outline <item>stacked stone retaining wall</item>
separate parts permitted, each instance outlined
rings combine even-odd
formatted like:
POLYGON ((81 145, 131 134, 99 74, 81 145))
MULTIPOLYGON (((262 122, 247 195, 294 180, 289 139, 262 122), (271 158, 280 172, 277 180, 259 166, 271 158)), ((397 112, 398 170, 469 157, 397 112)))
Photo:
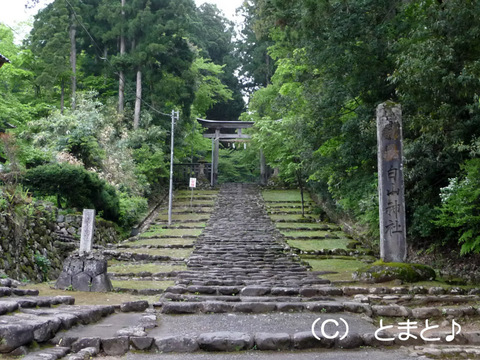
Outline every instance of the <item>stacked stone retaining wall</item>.
MULTIPOLYGON (((14 279, 20 280, 43 281, 47 278, 52 279, 56 278, 62 269, 63 260, 74 250, 78 249, 81 231, 82 215, 58 215, 58 208, 39 202, 29 205, 28 210, 22 209, 15 213, 0 213, 0 265, 0 274, 3 273, 14 279)), ((96 230, 94 240, 94 245, 103 246, 108 243, 115 243, 120 241, 120 236, 111 222, 100 219, 96 221, 96 230)))

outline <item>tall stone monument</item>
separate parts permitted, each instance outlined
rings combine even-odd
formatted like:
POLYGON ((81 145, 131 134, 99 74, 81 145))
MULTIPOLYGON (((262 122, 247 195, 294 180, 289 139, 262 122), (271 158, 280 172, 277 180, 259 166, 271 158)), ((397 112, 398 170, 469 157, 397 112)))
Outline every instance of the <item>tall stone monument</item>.
POLYGON ((84 209, 83 212, 81 234, 80 246, 79 251, 80 255, 84 255, 90 253, 92 248, 92 242, 94 234, 95 228, 95 210, 91 209, 84 209))
POLYGON ((404 185, 403 168, 403 148, 402 125, 402 114, 400 105, 390 102, 379 104, 377 110, 378 165, 380 234, 380 251, 381 259, 385 262, 405 262, 407 253, 406 246, 406 231, 404 185))

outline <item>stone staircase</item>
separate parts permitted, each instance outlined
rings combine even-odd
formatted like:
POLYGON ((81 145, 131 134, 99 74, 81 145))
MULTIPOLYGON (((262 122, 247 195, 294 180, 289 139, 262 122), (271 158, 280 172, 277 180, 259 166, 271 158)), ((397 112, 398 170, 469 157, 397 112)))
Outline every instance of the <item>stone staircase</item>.
MULTIPOLYGON (((393 360, 401 347, 407 347, 414 358, 428 357, 473 358, 480 357, 480 314, 478 297, 480 289, 408 284, 377 285, 356 283, 351 280, 351 272, 361 265, 373 261, 372 253, 343 233, 336 225, 317 221, 313 202, 307 197, 306 217, 302 217, 297 194, 291 197, 285 192, 261 192, 255 185, 225 184, 220 191, 195 191, 192 203, 189 192, 176 192, 172 225, 168 226, 165 208, 147 231, 127 241, 103 250, 109 258, 109 273, 117 290, 144 296, 158 294, 157 301, 143 302, 136 315, 122 314, 119 307, 105 307, 111 315, 103 319, 96 316, 94 325, 74 326, 65 332, 53 331, 48 342, 58 346, 27 355, 32 359, 59 358, 71 350, 74 354, 65 355, 72 360, 103 354, 118 358, 131 350, 168 353, 190 353, 173 359, 194 359, 192 352, 209 351, 213 359, 216 352, 247 351, 244 358, 267 359, 272 350, 294 359, 308 355, 303 351, 346 351, 345 355, 355 359, 354 349, 387 349, 388 357, 393 360), (463 328, 448 341, 456 322, 463 328), (52 352, 51 357, 45 355, 47 350, 52 352), (338 331, 341 336, 332 337, 338 331)), ((22 311, 23 316, 51 317, 58 308, 71 308, 74 315, 74 305, 29 305, 27 300, 22 311)), ((0 299, 0 315, 2 310, 1 301, 13 296, 24 299, 40 297, 11 288, 9 294, 0 299)), ((8 316, 13 316, 14 308, 7 308, 8 316)), ((18 352, 26 352, 25 345, 20 345, 18 352)), ((136 354, 129 354, 128 358, 135 359, 136 354)))

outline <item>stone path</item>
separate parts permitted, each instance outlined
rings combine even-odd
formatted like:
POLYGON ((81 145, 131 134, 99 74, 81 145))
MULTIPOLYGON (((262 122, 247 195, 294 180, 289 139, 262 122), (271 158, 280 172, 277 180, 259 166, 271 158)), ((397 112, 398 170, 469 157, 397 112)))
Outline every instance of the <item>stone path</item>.
MULTIPOLYGON (((421 286, 414 284, 389 284, 376 286, 352 282, 351 273, 355 268, 374 259, 371 252, 340 231, 339 226, 318 221, 313 204, 307 196, 306 218, 301 216, 297 192, 269 191, 263 193, 254 185, 228 184, 222 186, 221 191, 196 191, 192 203, 189 192, 176 192, 172 227, 167 225, 166 208, 162 211, 147 231, 119 245, 113 245, 102 252, 110 258, 109 271, 115 287, 138 295, 139 300, 148 295, 157 294, 157 301, 132 303, 95 308, 73 306, 71 297, 58 297, 46 300, 14 288, 0 291, 0 344, 13 344, 9 339, 23 339, 23 332, 35 334, 17 343, 19 353, 30 352, 26 359, 55 359, 63 357, 73 360, 101 354, 118 359, 131 350, 142 350, 146 355, 128 354, 127 359, 163 358, 168 359, 295 359, 338 359, 348 357, 355 359, 399 359, 444 356, 471 358, 479 357, 480 331, 479 289, 465 289, 458 287, 421 286), (26 347, 32 339, 58 346, 35 351, 26 347), (344 323, 350 327, 347 336, 329 339, 320 333, 325 321, 325 334, 347 333, 344 323), (447 341, 454 320, 463 327, 451 342, 447 341), (425 329, 427 319, 434 328, 425 333, 429 339, 439 337, 438 341, 430 342, 421 339, 421 331, 425 329), (408 331, 412 336, 402 336, 401 322, 417 322, 408 331), (56 328, 59 319, 72 319, 67 313, 77 317, 82 325, 66 321, 56 328), (23 329, 16 327, 24 316, 31 316, 23 329), (315 339, 311 325, 316 321, 315 333, 321 340, 315 339), (44 330, 44 337, 30 327, 44 330), (18 305, 8 305, 14 294, 15 301, 18 305), (147 355, 159 351, 165 355, 147 355), (55 305, 62 299, 66 304, 55 305), (100 319, 99 314, 109 315, 100 319), (384 330, 377 331, 383 324, 384 330)), ((1 350, 5 354, 16 346, 1 350)))
POLYGON ((275 287, 296 286, 328 283, 328 281, 318 279, 316 275, 308 272, 306 267, 300 263, 300 259, 292 253, 286 251, 285 243, 280 240, 282 237, 270 219, 265 210, 259 189, 253 185, 239 184, 226 184, 221 189, 214 212, 210 218, 207 226, 201 236, 197 239, 194 251, 187 264, 189 271, 180 274, 181 280, 176 283, 183 285, 210 286, 239 286, 260 285, 266 287, 275 287))

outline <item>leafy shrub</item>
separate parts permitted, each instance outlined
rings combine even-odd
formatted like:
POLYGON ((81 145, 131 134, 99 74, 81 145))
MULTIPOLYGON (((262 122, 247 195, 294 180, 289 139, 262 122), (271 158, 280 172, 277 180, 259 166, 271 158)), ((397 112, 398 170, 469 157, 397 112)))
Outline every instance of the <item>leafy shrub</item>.
POLYGON ((115 188, 100 179, 96 173, 90 172, 81 167, 64 163, 65 164, 49 164, 43 165, 27 170, 23 178, 23 183, 32 191, 36 194, 44 196, 56 195, 60 206, 63 199, 66 203, 66 207, 85 208, 93 208, 98 212, 106 219, 117 222, 119 219, 119 199, 117 194, 115 188))
POLYGON ((464 173, 461 176, 451 179, 449 185, 441 189, 441 194, 442 206, 438 209, 440 212, 434 224, 449 228, 454 229, 459 237, 458 241, 461 245, 461 254, 474 253, 480 253, 480 159, 476 158, 466 161, 462 168, 464 173))
POLYGON ((49 259, 38 252, 36 252, 34 256, 34 260, 36 265, 37 265, 41 272, 43 281, 47 281, 48 279, 48 274, 50 270, 51 266, 51 263, 49 259))
POLYGON ((142 197, 130 197, 123 193, 120 193, 119 204, 119 223, 122 227, 127 228, 134 226, 140 219, 143 214, 145 214, 148 208, 148 204, 146 199, 142 197))

